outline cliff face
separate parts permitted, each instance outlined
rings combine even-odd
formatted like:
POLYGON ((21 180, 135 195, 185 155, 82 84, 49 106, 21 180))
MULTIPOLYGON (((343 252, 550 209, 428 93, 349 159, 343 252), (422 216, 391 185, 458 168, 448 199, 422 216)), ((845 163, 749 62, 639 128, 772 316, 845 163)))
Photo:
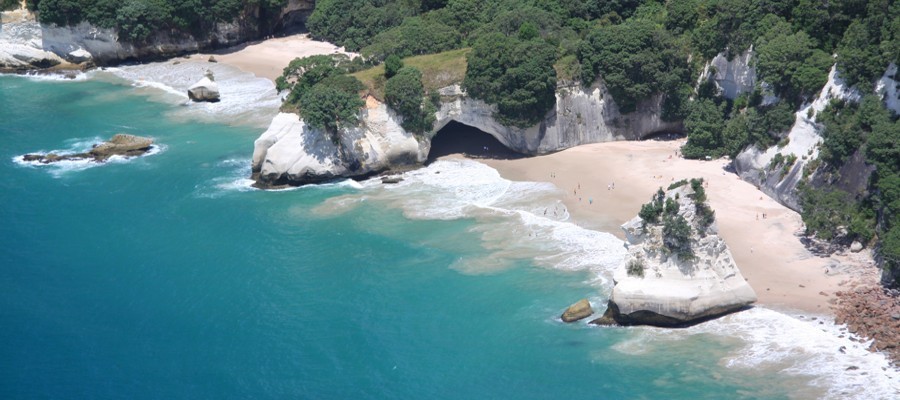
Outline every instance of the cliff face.
MULTIPOLYGON (((816 122, 816 117, 833 99, 852 101, 858 101, 861 96, 856 90, 844 84, 834 65, 829 74, 827 83, 816 98, 795 113, 795 121, 787 135, 788 143, 782 147, 776 146, 765 149, 759 149, 751 146, 740 153, 734 161, 734 168, 743 180, 756 184, 767 194, 786 206, 794 210, 800 210, 797 185, 803 178, 803 170, 806 165, 818 157, 821 142, 820 127, 816 122), (797 158, 791 166, 773 165, 772 161, 779 154, 783 157, 797 158)), ((867 175, 861 178, 862 183, 867 182, 867 175)))
POLYGON ((53 68, 80 68, 96 65, 106 65, 131 60, 144 60, 166 58, 207 49, 231 46, 257 38, 273 29, 283 29, 287 24, 305 21, 305 17, 314 7, 315 2, 310 0, 291 0, 274 23, 262 20, 258 6, 248 8, 234 22, 220 23, 205 37, 197 37, 187 34, 173 34, 169 32, 157 32, 142 45, 120 41, 116 29, 105 29, 93 26, 86 22, 73 26, 62 27, 38 22, 33 14, 23 9, 3 13, 0 25, 0 71, 16 71, 53 68))
POLYGON ((679 213, 691 226, 690 246, 693 252, 693 258, 682 258, 666 248, 662 224, 645 224, 641 217, 636 217, 622 226, 627 238, 629 255, 614 274, 615 285, 605 315, 591 323, 604 324, 678 326, 694 323, 740 309, 756 301, 756 294, 741 274, 724 240, 719 237, 715 222, 705 228, 700 225, 693 201, 688 197, 694 193, 688 184, 667 192, 665 198, 675 200, 679 206, 679 213))
POLYGON ((526 128, 511 127, 500 124, 493 116, 495 109, 482 101, 467 96, 458 85, 440 89, 442 103, 431 132, 418 136, 405 131, 400 125, 402 118, 374 99, 369 99, 366 109, 362 111, 361 127, 342 131, 343 152, 339 156, 337 149, 323 133, 298 122, 289 126, 283 122, 295 117, 281 115, 255 143, 253 166, 259 185, 264 187, 279 184, 299 184, 312 183, 339 176, 362 176, 400 166, 418 164, 426 161, 431 145, 431 139, 449 122, 454 121, 477 128, 493 136, 510 149, 523 154, 540 154, 588 143, 621 140, 637 140, 657 132, 682 132, 681 122, 666 122, 661 120, 661 98, 657 97, 640 104, 637 111, 622 115, 602 85, 596 84, 587 90, 578 85, 564 86, 557 91, 556 107, 537 125, 526 128), (321 158, 312 155, 328 153, 336 156, 323 163, 321 158), (306 143, 301 147, 285 143, 306 143))
POLYGON ((411 134, 403 130, 398 123, 399 119, 387 106, 370 100, 362 115, 362 126, 343 131, 341 142, 336 145, 324 132, 310 127, 295 114, 281 113, 275 117, 267 130, 255 141, 252 164, 254 177, 259 187, 266 187, 320 182, 339 177, 361 176, 400 165, 410 165, 424 162, 427 156, 427 149, 411 134))

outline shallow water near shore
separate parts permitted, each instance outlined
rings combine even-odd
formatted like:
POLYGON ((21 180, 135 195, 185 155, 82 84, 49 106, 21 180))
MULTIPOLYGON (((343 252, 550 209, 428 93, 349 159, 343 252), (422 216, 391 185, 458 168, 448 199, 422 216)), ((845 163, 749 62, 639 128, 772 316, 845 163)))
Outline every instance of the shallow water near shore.
POLYGON ((615 236, 574 226, 559 204, 556 189, 547 184, 506 181, 485 165, 469 161, 438 162, 408 174, 402 184, 386 187, 375 181, 333 184, 267 193, 247 187, 252 142, 262 131, 255 123, 187 117, 162 93, 125 82, 93 77, 75 82, 0 76, 0 202, 0 237, 6 243, 0 251, 0 398, 424 398, 721 399, 896 398, 899 379, 882 358, 841 337, 836 327, 759 308, 684 330, 599 328, 558 322, 557 316, 572 302, 587 296, 601 312, 611 285, 611 271, 624 254, 615 236), (15 158, 24 153, 74 148, 121 131, 153 137, 162 148, 158 154, 85 168, 24 165, 15 158))

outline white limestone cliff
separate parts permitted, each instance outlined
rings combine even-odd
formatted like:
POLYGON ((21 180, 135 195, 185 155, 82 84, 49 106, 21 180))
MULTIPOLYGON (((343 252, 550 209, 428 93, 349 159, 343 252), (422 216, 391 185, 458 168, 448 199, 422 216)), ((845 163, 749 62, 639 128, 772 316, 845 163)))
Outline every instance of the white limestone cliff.
POLYGON ((664 244, 662 224, 645 224, 639 216, 621 226, 626 233, 629 255, 614 273, 615 286, 610 297, 608 309, 604 316, 591 323, 598 324, 677 326, 687 325, 741 309, 756 301, 756 294, 741 274, 724 240, 719 235, 714 221, 707 229, 700 226, 694 203, 690 196, 693 192, 688 184, 666 192, 666 198, 675 200, 679 205, 679 213, 691 225, 692 233, 690 241, 694 258, 684 259, 669 251, 664 244), (640 269, 641 273, 637 273, 634 269, 640 269))
POLYGON ((426 160, 435 134, 449 122, 454 121, 477 128, 493 136, 510 149, 525 154, 541 154, 583 144, 619 140, 637 140, 658 132, 681 132, 681 122, 666 122, 661 119, 662 98, 658 96, 641 103, 634 113, 622 114, 602 85, 596 84, 586 89, 574 84, 558 88, 556 105, 539 124, 526 128, 509 127, 499 123, 493 116, 495 107, 467 96, 457 84, 440 90, 442 102, 431 132, 418 136, 405 131, 400 125, 403 119, 377 100, 369 98, 366 108, 362 111, 361 126, 341 132, 346 151, 339 157, 335 146, 328 140, 313 139, 325 136, 300 122, 297 117, 279 116, 270 127, 255 143, 253 169, 260 186, 312 183, 338 176, 362 176, 399 166, 418 164, 426 160), (301 146, 278 145, 280 139, 305 144, 301 146), (310 155, 332 154, 337 157, 323 163, 324 158, 310 155), (288 120, 297 120, 296 124, 284 124, 288 120))
MULTIPOLYGON (((98 65, 114 64, 122 61, 166 58, 210 48, 223 47, 234 45, 259 37, 261 27, 254 22, 258 16, 258 10, 246 9, 243 15, 232 22, 218 23, 206 37, 198 38, 191 35, 163 31, 157 32, 143 44, 134 44, 120 39, 116 30, 96 27, 86 22, 64 27, 38 22, 34 14, 23 9, 0 13, 0 71, 17 71, 53 68, 82 68, 98 65)), ((305 17, 296 16, 308 14, 314 7, 314 1, 291 0, 285 7, 278 21, 274 25, 282 28, 293 21, 305 21, 305 17)))
POLYGON ((423 148, 414 136, 401 128, 396 115, 383 104, 370 101, 362 112, 362 126, 343 131, 341 143, 335 144, 327 134, 321 130, 310 127, 295 114, 281 113, 275 117, 269 127, 254 143, 253 172, 259 186, 268 187, 289 184, 321 182, 339 177, 356 176, 380 171, 396 165, 407 165, 425 162, 428 150, 423 148))
POLYGON ((787 144, 783 146, 775 146, 765 149, 761 149, 751 146, 741 152, 736 158, 734 164, 735 170, 743 180, 756 184, 767 194, 786 206, 799 211, 799 201, 796 191, 797 185, 803 177, 803 168, 810 162, 818 157, 822 138, 820 132, 821 127, 815 122, 818 115, 833 99, 858 102, 861 97, 857 89, 846 86, 834 65, 829 73, 827 82, 816 98, 801 107, 795 114, 795 121, 787 135, 787 144), (779 165, 770 165, 777 154, 781 154, 782 158, 797 158, 792 166, 785 168, 779 165))
POLYGON ((723 97, 733 100, 742 94, 753 92, 757 84, 757 77, 753 61, 754 53, 752 47, 729 61, 725 52, 717 54, 708 64, 705 69, 705 73, 700 76, 713 80, 723 97))

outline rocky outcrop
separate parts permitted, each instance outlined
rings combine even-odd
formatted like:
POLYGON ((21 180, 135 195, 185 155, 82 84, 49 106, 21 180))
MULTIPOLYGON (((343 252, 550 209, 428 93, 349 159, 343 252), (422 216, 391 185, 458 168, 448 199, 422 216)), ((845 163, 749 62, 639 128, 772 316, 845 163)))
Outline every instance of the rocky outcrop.
POLYGON ((895 365, 900 364, 900 290, 894 289, 887 289, 875 286, 861 286, 855 288, 836 292, 837 303, 834 308, 835 314, 835 323, 839 325, 846 324, 848 331, 861 337, 871 340, 870 350, 877 351, 884 351, 891 359, 895 365))
POLYGON ((658 132, 682 132, 681 122, 666 122, 661 119, 662 98, 658 96, 641 103, 634 113, 622 114, 603 85, 598 83, 586 89, 577 84, 565 85, 558 88, 556 105, 540 123, 528 128, 520 128, 503 125, 493 117, 496 108, 466 95, 457 84, 440 90, 441 102, 432 131, 423 135, 413 135, 399 126, 402 119, 382 103, 370 97, 361 113, 361 126, 341 131, 341 152, 323 133, 309 127, 294 116, 283 115, 275 119, 269 129, 255 142, 253 168, 259 186, 312 183, 336 177, 358 177, 399 166, 423 163, 427 158, 433 136, 452 120, 476 128, 493 136, 510 149, 523 154, 538 154, 556 151, 583 144, 619 140, 637 140, 658 132))
MULTIPOLYGON (((718 236, 715 221, 704 228, 703 215, 692 198, 695 194, 688 184, 667 192, 664 197, 678 205, 677 215, 682 217, 689 224, 691 232, 689 239, 691 256, 672 250, 673 238, 664 234, 664 223, 646 223, 638 216, 622 226, 627 238, 629 255, 614 273, 615 285, 611 294, 607 310, 602 317, 590 322, 594 324, 647 325, 672 327, 689 325, 744 308, 756 301, 756 294, 741 274, 724 240, 718 236)), ((672 213, 664 210, 661 219, 677 219, 672 213)))
POLYGON ((92 160, 98 162, 103 162, 114 156, 134 157, 142 155, 148 152, 151 148, 153 143, 153 139, 122 133, 115 135, 108 141, 96 145, 89 151, 85 153, 67 154, 57 154, 53 153, 45 154, 27 154, 23 156, 23 161, 38 162, 45 164, 62 161, 73 160, 92 160))
POLYGON ((130 43, 120 39, 117 30, 96 27, 85 22, 72 26, 63 27, 38 22, 33 14, 24 9, 3 12, 0 27, 0 71, 17 71, 54 68, 84 68, 96 65, 107 65, 132 60, 144 61, 167 58, 203 50, 232 46, 270 34, 275 29, 288 29, 292 24, 304 22, 305 18, 290 17, 313 9, 316 2, 291 0, 285 7, 285 12, 275 16, 264 15, 264 10, 258 6, 248 7, 235 21, 216 24, 213 30, 202 37, 189 34, 167 31, 156 32, 142 43, 130 43))
POLYGON ((876 84, 875 91, 881 96, 887 108, 893 111, 895 114, 900 115, 900 75, 898 75, 898 67, 896 63, 891 63, 886 71, 876 84))
POLYGON ((701 79, 709 79, 713 81, 723 97, 730 99, 734 99, 745 93, 751 93, 756 88, 757 82, 757 77, 755 69, 752 62, 754 55, 752 47, 743 53, 729 60, 726 53, 720 53, 707 64, 704 74, 701 74, 701 79))
POLYGON ((205 76, 187 89, 188 96, 192 101, 199 102, 217 102, 220 100, 220 96, 218 84, 215 82, 213 74, 210 70, 207 70, 205 76))
POLYGON ((847 86, 840 77, 834 65, 828 76, 828 80, 818 96, 795 113, 795 121, 787 135, 784 145, 774 146, 763 150, 752 146, 739 153, 733 164, 736 171, 743 180, 756 184, 764 192, 786 206, 794 210, 800 210, 797 185, 803 178, 803 169, 810 162, 819 156, 819 144, 823 141, 819 131, 821 127, 816 123, 816 117, 833 99, 852 101, 858 101, 861 96, 856 90, 847 86), (783 160, 793 160, 788 166, 783 162, 772 162, 777 158, 783 160))
POLYGON ((343 131, 340 141, 336 144, 324 131, 310 127, 295 114, 281 113, 275 117, 267 130, 255 141, 252 165, 253 173, 259 187, 270 187, 322 182, 340 177, 361 176, 385 170, 396 166, 423 163, 428 155, 414 135, 403 130, 398 123, 399 119, 386 105, 370 101, 368 106, 362 111, 362 126, 343 131))
POLYGON ((568 323, 577 321, 588 317, 593 314, 593 310, 591 307, 590 303, 587 299, 583 299, 568 307, 560 317, 562 321, 568 323))

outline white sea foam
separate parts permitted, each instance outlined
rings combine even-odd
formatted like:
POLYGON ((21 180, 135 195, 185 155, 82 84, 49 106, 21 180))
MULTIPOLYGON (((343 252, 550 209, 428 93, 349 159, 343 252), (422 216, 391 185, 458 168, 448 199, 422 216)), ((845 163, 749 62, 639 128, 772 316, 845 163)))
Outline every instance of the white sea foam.
POLYGON ((177 64, 172 61, 110 68, 97 72, 97 78, 111 82, 133 86, 141 93, 149 96, 152 100, 178 106, 170 112, 170 116, 179 119, 266 127, 277 112, 281 102, 273 82, 227 65, 194 60, 179 60, 177 64), (194 103, 187 98, 187 89, 204 76, 206 70, 212 71, 220 91, 220 101, 214 103, 206 102, 194 103))
POLYGON ((701 335, 712 335, 739 340, 732 351, 719 361, 721 365, 733 369, 749 371, 762 371, 784 377, 791 376, 806 382, 809 388, 795 387, 796 393, 807 393, 819 388, 823 394, 816 397, 831 399, 900 399, 900 373, 891 367, 884 354, 868 352, 868 342, 860 341, 846 331, 846 327, 835 325, 828 317, 792 316, 761 307, 733 314, 688 328, 677 330, 645 327, 634 328, 635 334, 628 339, 615 345, 614 349, 629 354, 646 354, 672 346, 677 342, 696 338, 703 340, 701 335))
MULTIPOLYGON (((429 167, 406 173, 399 184, 382 185, 379 178, 363 182, 359 192, 331 198, 314 211, 320 214, 332 215, 348 211, 370 200, 400 209, 407 218, 430 220, 473 219, 477 222, 471 230, 481 236, 481 246, 491 251, 490 256, 475 259, 463 258, 450 267, 467 274, 488 273, 506 268, 516 259, 530 259, 539 265, 566 270, 590 270, 599 293, 591 298, 594 304, 605 304, 612 285, 612 270, 624 260, 625 252, 621 241, 606 233, 584 229, 567 221, 568 215, 559 201, 563 194, 550 184, 530 182, 511 182, 500 177, 497 171, 477 162, 465 160, 437 161, 429 167)), ((701 343, 712 335, 721 339, 724 354, 719 364, 725 368, 783 376, 807 386, 788 389, 791 396, 798 398, 823 396, 830 399, 891 399, 900 397, 900 377, 883 355, 866 351, 867 345, 851 341, 848 334, 823 317, 813 321, 758 307, 685 329, 674 330, 645 327, 629 328, 633 332, 628 339, 615 345, 614 349, 629 354, 650 354, 667 351, 675 342, 689 340, 701 343)))
POLYGON ((19 76, 33 81, 56 82, 82 82, 88 80, 92 76, 92 72, 71 71, 66 73, 44 73, 46 72, 36 73, 32 72, 23 74, 0 74, 0 75, 19 76))
POLYGON ((610 234, 585 229, 567 221, 570 215, 560 201, 561 193, 553 184, 533 182, 514 182, 502 178, 496 170, 478 162, 466 160, 442 160, 420 169, 403 174, 403 180, 396 184, 382 185, 378 177, 360 183, 360 192, 331 198, 313 211, 321 215, 332 215, 348 211, 370 199, 401 210, 407 218, 421 220, 441 220, 474 219, 478 221, 471 230, 480 236, 482 247, 491 251, 490 256, 475 259, 463 258, 450 267, 471 274, 492 272, 506 268, 515 260, 529 259, 539 265, 563 270, 580 271, 588 270, 594 273, 591 279, 603 287, 611 284, 611 272, 623 259, 626 253, 622 242, 610 234))
POLYGON ((838 326, 825 317, 801 319, 760 307, 693 327, 687 330, 740 337, 747 344, 723 362, 730 367, 752 369, 772 366, 783 367, 782 372, 793 375, 810 376, 812 385, 827 388, 827 398, 838 399, 900 399, 900 372, 890 367, 889 362, 883 354, 868 352, 868 344, 852 340, 845 327, 838 326))
MULTIPOLYGON (((49 173, 55 177, 60 177, 72 172, 80 171, 109 164, 121 164, 130 162, 134 160, 158 154, 165 151, 167 147, 161 144, 153 144, 148 151, 140 156, 134 157, 126 157, 118 155, 111 156, 105 162, 97 162, 91 159, 67 160, 45 164, 35 161, 24 161, 24 155, 16 156, 12 158, 13 162, 21 166, 46 169, 49 173)), ((102 142, 103 139, 97 137, 88 139, 80 138, 67 140, 68 147, 64 149, 45 151, 37 151, 29 154, 47 155, 51 153, 59 155, 67 155, 80 153, 84 153, 90 150, 94 144, 102 142)))

